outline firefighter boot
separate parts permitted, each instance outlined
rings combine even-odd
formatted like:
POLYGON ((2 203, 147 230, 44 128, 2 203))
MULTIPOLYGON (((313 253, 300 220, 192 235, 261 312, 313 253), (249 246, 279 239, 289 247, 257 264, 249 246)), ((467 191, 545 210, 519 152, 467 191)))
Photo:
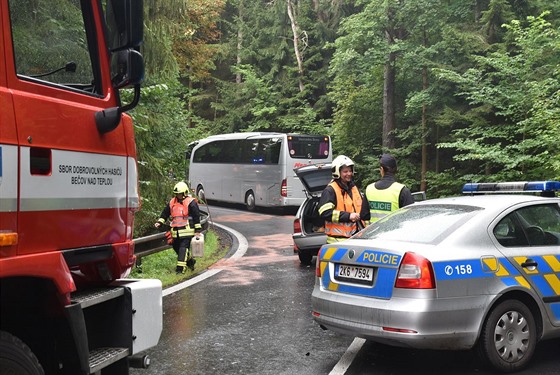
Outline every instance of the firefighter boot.
POLYGON ((195 259, 191 257, 192 258, 188 259, 186 263, 188 268, 192 271, 194 271, 196 261, 195 259))
POLYGON ((188 262, 184 262, 178 261, 177 263, 176 270, 176 274, 182 274, 186 273, 186 267, 188 264, 188 262))

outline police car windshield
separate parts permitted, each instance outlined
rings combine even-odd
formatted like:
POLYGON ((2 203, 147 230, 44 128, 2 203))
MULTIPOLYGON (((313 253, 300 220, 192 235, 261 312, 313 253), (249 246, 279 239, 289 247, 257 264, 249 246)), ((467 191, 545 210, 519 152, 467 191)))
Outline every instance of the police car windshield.
POLYGON ((371 225, 352 238, 361 239, 404 240, 408 242, 413 242, 429 244, 438 243, 446 237, 482 209, 481 207, 446 205, 431 205, 413 206, 415 205, 399 210, 371 225))

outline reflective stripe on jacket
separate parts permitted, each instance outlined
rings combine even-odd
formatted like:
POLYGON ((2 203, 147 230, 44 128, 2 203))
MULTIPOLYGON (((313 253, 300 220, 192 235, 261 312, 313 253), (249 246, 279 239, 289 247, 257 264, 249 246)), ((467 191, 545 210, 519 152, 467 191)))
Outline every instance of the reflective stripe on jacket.
POLYGON ((394 181, 388 189, 376 189, 374 182, 366 187, 366 197, 369 204, 371 217, 370 221, 372 223, 376 221, 399 208, 399 198, 401 190, 404 188, 404 185, 394 181))
POLYGON ((330 237, 340 237, 349 238, 358 231, 357 223, 349 222, 340 222, 340 215, 341 211, 344 211, 352 213, 360 213, 362 205, 362 197, 359 191, 355 185, 351 188, 352 197, 341 189, 342 188, 334 181, 329 184, 333 189, 336 195, 336 205, 332 212, 332 217, 331 221, 325 221, 325 233, 330 237))
POLYGON ((194 236, 195 232, 194 228, 190 228, 188 219, 189 217, 188 207, 193 199, 192 197, 187 197, 180 203, 175 197, 169 203, 171 215, 172 220, 170 225, 172 228, 171 232, 173 237, 178 238, 176 237, 194 236))

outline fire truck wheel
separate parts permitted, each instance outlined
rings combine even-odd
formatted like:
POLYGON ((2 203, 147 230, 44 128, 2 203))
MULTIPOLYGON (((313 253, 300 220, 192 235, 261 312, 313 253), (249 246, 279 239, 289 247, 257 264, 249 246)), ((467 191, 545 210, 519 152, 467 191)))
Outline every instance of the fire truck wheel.
POLYGON ((3 374, 30 375, 44 375, 44 372, 36 357, 32 352, 29 347, 16 337, 5 331, 0 331, 0 368, 3 374))

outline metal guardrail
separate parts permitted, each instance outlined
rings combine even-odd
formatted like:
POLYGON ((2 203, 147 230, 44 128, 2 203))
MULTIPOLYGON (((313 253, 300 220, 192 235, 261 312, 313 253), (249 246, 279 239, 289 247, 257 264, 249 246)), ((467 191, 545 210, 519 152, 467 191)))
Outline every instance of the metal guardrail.
MULTIPOLYGON (((135 250, 134 252, 137 258, 137 263, 139 263, 141 258, 158 252, 167 249, 171 247, 167 242, 164 232, 147 236, 134 239, 133 241, 135 245, 135 250)), ((209 222, 209 214, 201 210, 201 224, 203 232, 205 232, 208 230, 209 222)))

